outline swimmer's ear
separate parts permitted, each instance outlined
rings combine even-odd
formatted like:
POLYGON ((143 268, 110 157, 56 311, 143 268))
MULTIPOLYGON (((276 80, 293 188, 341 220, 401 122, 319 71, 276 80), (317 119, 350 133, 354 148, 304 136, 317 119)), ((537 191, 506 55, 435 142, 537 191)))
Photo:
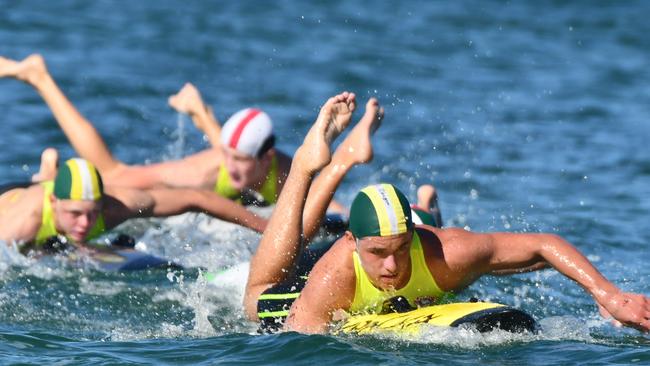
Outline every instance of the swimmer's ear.
POLYGON ((57 200, 54 194, 50 194, 49 197, 50 202, 53 206, 56 201, 57 200))

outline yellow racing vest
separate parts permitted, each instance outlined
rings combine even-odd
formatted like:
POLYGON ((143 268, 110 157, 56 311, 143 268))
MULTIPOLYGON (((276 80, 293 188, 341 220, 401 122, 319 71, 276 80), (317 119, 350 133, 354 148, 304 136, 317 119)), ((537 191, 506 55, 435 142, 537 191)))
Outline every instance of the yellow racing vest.
MULTIPOLYGON (((231 179, 223 163, 219 169, 218 178, 215 186, 214 191, 221 196, 237 202, 241 204, 242 198, 242 192, 236 189, 232 186, 231 179)), ((275 204, 277 200, 277 188, 278 166, 277 157, 274 156, 271 163, 271 167, 266 179, 259 193, 267 204, 275 204)))
MULTIPOLYGON (((37 234, 35 242, 37 246, 45 243, 51 237, 59 235, 55 225, 54 214, 51 205, 50 197, 54 189, 54 181, 47 181, 40 184, 44 187, 43 205, 42 212, 42 222, 37 234)), ((94 225, 91 229, 86 239, 92 239, 102 234, 105 230, 105 224, 103 215, 100 213, 94 225)))
POLYGON ((414 232, 410 250, 411 268, 411 274, 408 283, 401 289, 389 291, 384 291, 376 288, 371 282, 368 276, 362 266, 357 252, 353 251, 353 257, 356 280, 355 296, 349 310, 352 314, 365 312, 368 313, 381 313, 384 306, 384 302, 389 299, 400 296, 406 299, 411 307, 415 308, 423 306, 432 305, 438 302, 452 294, 444 292, 439 288, 429 270, 425 260, 421 242, 416 232, 414 232))

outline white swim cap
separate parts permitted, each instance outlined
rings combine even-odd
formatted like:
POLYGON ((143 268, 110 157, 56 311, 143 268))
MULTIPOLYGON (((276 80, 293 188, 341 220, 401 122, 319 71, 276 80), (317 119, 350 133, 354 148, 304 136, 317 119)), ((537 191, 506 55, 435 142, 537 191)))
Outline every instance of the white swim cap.
POLYGON ((221 143, 224 145, 251 156, 258 157, 264 153, 274 145, 274 138, 272 130, 272 122, 269 116, 261 110, 253 108, 247 108, 236 113, 227 120, 222 129, 221 136, 221 143))

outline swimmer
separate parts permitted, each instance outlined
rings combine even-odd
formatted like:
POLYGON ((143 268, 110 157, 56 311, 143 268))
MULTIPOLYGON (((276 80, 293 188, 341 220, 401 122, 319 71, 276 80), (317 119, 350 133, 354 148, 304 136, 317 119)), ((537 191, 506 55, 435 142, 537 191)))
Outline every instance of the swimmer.
MULTIPOLYGON (((189 83, 177 94, 169 98, 170 105, 178 111, 189 114, 194 122, 209 138, 213 147, 179 160, 147 165, 127 165, 114 157, 95 128, 68 100, 49 73, 41 55, 32 55, 19 62, 0 57, 0 77, 13 77, 30 85, 36 89, 50 108, 55 118, 77 153, 94 164, 101 173, 107 186, 147 189, 157 187, 210 189, 227 198, 246 204, 274 204, 282 188, 291 164, 291 158, 274 147, 275 138, 270 117, 258 108, 248 108, 234 114, 221 128, 211 109, 205 106, 198 91, 189 83)), ((329 208, 336 212, 344 212, 343 207, 334 201, 329 208)))
MULTIPOLYGON (((650 299, 643 295, 623 292, 607 279, 572 245, 557 235, 520 233, 474 233, 458 228, 439 229, 430 225, 414 225, 408 199, 390 183, 367 186, 359 192, 351 204, 349 229, 317 263, 311 271, 303 289, 294 288, 294 298, 284 328, 305 333, 324 333, 340 314, 380 313, 397 298, 405 299, 412 308, 434 304, 450 294, 462 290, 484 275, 521 273, 551 267, 576 282, 592 296, 604 314, 612 317, 621 324, 646 332, 650 331, 650 299)), ((337 118, 321 118, 322 115, 336 115, 332 108, 341 104, 336 101, 324 106, 318 119, 297 151, 283 191, 252 261, 244 301, 245 314, 252 320, 259 320, 263 316, 273 316, 262 309, 266 293, 272 294, 275 287, 282 286, 295 266, 295 260, 307 243, 301 235, 304 209, 311 204, 325 206, 327 202, 316 202, 329 197, 322 196, 315 200, 313 194, 329 188, 317 179, 311 182, 318 171, 331 169, 339 149, 332 158, 328 146, 345 123, 337 118)))
POLYGON ((239 205, 209 191, 186 189, 168 189, 164 188, 143 190, 115 187, 105 187, 100 174, 91 162, 79 158, 67 160, 58 170, 54 179, 24 188, 13 189, 0 196, 0 239, 9 245, 16 244, 22 252, 25 248, 38 248, 53 237, 64 236, 73 244, 83 244, 132 217, 161 217, 180 214, 186 212, 203 212, 216 217, 248 227, 261 233, 266 225, 266 220, 255 215, 239 205))

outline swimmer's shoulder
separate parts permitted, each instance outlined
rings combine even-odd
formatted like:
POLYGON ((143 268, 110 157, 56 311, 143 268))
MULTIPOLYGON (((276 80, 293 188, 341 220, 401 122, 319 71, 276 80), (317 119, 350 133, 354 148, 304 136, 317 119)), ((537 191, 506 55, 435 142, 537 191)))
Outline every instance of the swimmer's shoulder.
POLYGON ((320 262, 326 263, 329 268, 341 271, 354 273, 353 255, 352 255, 356 248, 355 242, 344 235, 335 242, 332 246, 321 258, 317 263, 316 266, 318 266, 320 262))
POLYGON ((352 252, 353 253, 356 247, 354 241, 348 240, 344 236, 333 245, 330 250, 326 252, 316 264, 310 273, 308 281, 301 295, 306 297, 307 301, 323 303, 322 302, 328 303, 334 309, 348 309, 353 300, 356 287, 356 276, 352 252))
POLYGON ((0 222, 0 237, 8 241, 21 241, 26 242, 33 241, 41 225, 43 205, 43 186, 36 184, 26 188, 21 188, 7 192, 12 194, 14 198, 13 202, 5 202, 0 209, 0 222))

